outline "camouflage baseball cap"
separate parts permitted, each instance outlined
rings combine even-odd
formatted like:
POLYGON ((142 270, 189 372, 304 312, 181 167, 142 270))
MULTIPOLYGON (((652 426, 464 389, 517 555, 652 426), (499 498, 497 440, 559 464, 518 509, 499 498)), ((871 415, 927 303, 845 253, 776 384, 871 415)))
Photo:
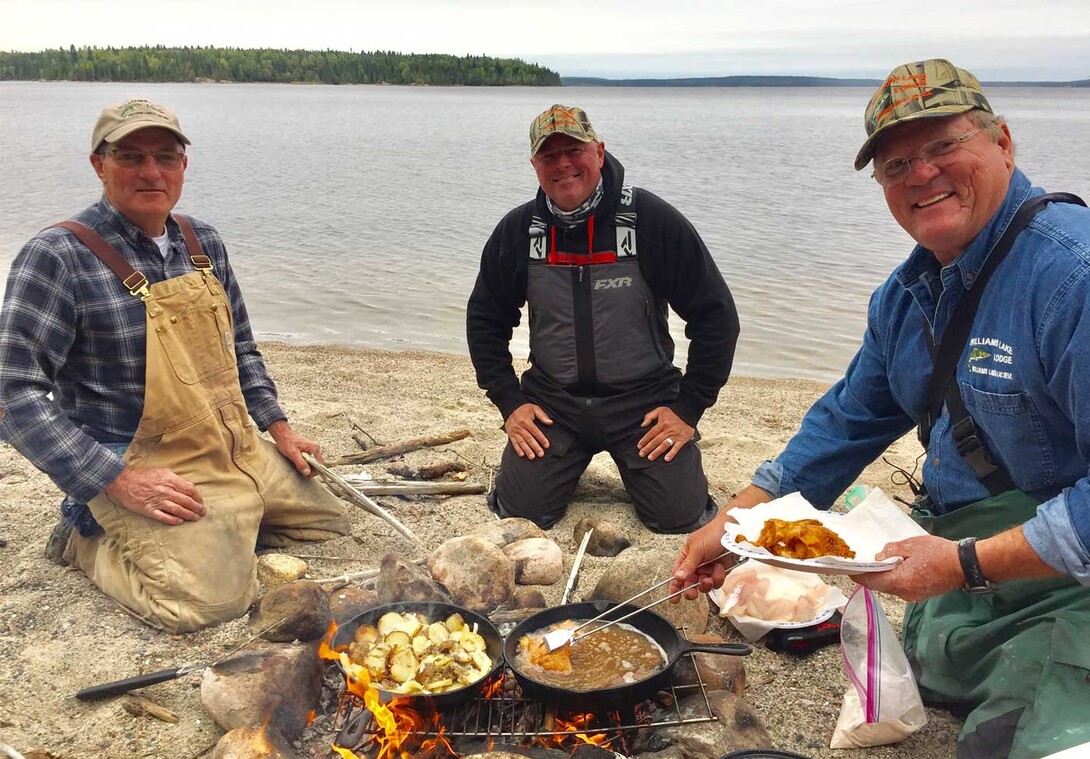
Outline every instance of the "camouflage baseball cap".
POLYGON ((585 143, 599 140, 586 113, 580 108, 555 104, 531 121, 529 134, 530 138, 531 157, 534 157, 548 138, 555 134, 564 134, 585 143))
POLYGON ((944 59, 931 59, 901 65, 894 69, 873 95, 865 112, 865 126, 868 137, 859 151, 854 164, 856 170, 862 170, 872 159, 877 138, 886 130, 900 123, 921 118, 951 116, 975 109, 993 112, 983 92, 979 81, 974 75, 944 59))
POLYGON ((190 141, 181 130, 179 121, 176 115, 166 107, 141 99, 133 99, 124 103, 109 106, 102 111, 93 128, 91 150, 96 151, 103 142, 116 142, 136 131, 146 128, 164 128, 174 133, 183 144, 190 145, 190 141))

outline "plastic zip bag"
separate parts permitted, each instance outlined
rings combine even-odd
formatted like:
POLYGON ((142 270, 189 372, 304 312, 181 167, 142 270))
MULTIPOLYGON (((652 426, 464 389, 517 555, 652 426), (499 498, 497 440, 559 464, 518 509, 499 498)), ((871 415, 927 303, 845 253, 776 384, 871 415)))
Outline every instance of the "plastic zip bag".
POLYGON ((851 683, 845 693, 840 715, 830 743, 830 748, 857 748, 881 745, 900 741, 926 724, 926 713, 908 661, 889 621, 873 593, 858 585, 844 609, 841 627, 841 649, 846 672, 851 683))

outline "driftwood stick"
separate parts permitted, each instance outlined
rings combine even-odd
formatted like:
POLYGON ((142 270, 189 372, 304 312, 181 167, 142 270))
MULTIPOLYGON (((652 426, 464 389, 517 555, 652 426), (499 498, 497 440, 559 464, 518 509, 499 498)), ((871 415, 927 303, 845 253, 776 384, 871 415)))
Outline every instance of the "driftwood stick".
POLYGON ((463 439, 471 435, 470 430, 464 429, 439 435, 414 438, 384 446, 374 447, 362 452, 349 454, 330 460, 328 466, 339 466, 351 464, 360 464, 394 456, 422 448, 442 445, 463 439))
MULTIPOLYGON (((357 572, 349 573, 333 577, 314 580, 317 583, 344 582, 346 583, 355 580, 368 580, 377 577, 381 572, 381 568, 371 568, 373 569, 362 570, 357 572)), ((427 561, 421 557, 417 559, 409 560, 410 564, 422 565, 427 561)))
POLYGON ((380 482, 360 479, 350 475, 341 478, 363 494, 373 496, 400 495, 466 495, 486 492, 484 485, 480 483, 436 482, 380 482))
POLYGON ((335 577, 319 579, 312 581, 321 584, 335 582, 350 582, 354 580, 365 580, 375 577, 380 573, 380 569, 370 569, 357 572, 343 574, 335 577))
POLYGON ((418 537, 398 520, 365 495, 361 493, 352 486, 319 462, 310 453, 302 453, 307 463, 319 473, 334 492, 344 499, 381 518, 392 526, 399 533, 419 545, 422 544, 418 537))
POLYGON ((180 720, 175 713, 157 704, 149 699, 140 696, 130 695, 122 703, 122 707, 130 714, 138 717, 142 716, 151 717, 169 723, 176 723, 180 720))
POLYGON ((387 472, 405 480, 422 481, 433 481, 453 472, 458 473, 467 471, 467 467, 464 463, 457 461, 448 461, 432 465, 419 467, 417 470, 407 466, 395 465, 387 467, 387 472))
POLYGON ((6 756, 10 759, 25 759, 24 755, 20 753, 14 748, 4 743, 0 743, 0 755, 6 756))

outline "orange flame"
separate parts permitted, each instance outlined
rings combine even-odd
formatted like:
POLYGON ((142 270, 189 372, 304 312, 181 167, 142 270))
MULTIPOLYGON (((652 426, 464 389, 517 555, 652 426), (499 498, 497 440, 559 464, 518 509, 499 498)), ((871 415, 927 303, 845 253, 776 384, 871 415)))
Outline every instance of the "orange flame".
POLYGON ((571 721, 566 721, 557 717, 556 722, 557 732, 563 732, 568 734, 565 738, 570 737, 581 743, 600 746, 606 742, 608 736, 604 733, 598 733, 591 735, 587 735, 586 731, 593 721, 596 715, 589 713, 571 715, 571 721))
MULTIPOLYGON (((377 728, 375 739, 379 747, 378 759, 392 759, 414 732, 421 732, 426 724, 423 717, 403 703, 408 699, 393 698, 388 704, 383 704, 379 691, 371 685, 370 675, 365 667, 353 665, 344 652, 348 646, 341 646, 334 650, 331 644, 338 629, 333 622, 319 645, 318 654, 320 658, 339 662, 345 673, 346 691, 364 700, 365 707, 373 714, 377 728)), ((428 747, 434 747, 441 744, 450 747, 440 726, 439 734, 428 742, 428 747)), ((359 759, 358 755, 348 749, 334 745, 332 749, 346 759, 359 759)), ((402 751, 401 756, 410 756, 402 751)))
POLYGON ((336 634, 338 627, 336 621, 331 621, 330 625, 322 639, 319 645, 318 652, 319 659, 339 660, 339 652, 334 650, 331 646, 336 634))

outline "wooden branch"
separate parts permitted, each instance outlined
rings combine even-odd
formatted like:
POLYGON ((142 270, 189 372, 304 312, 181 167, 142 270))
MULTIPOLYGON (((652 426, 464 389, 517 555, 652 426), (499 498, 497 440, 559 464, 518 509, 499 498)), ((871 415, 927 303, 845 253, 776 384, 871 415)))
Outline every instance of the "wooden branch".
MULTIPOLYGON (((355 580, 367 580, 375 578, 381 573, 381 568, 374 568, 356 572, 343 574, 338 576, 314 580, 312 581, 321 584, 333 582, 341 582, 346 583, 355 580)), ((409 563, 420 565, 425 564, 425 559, 420 558, 409 560, 409 563)))
POLYGON ((485 485, 478 483, 438 482, 377 482, 347 475, 342 478, 362 494, 373 496, 400 495, 465 495, 482 493, 486 492, 485 485))
POLYGON ((360 464, 394 456, 422 448, 442 445, 463 439, 471 435, 470 430, 464 429, 439 435, 414 438, 384 446, 374 447, 362 452, 349 454, 328 461, 327 466, 339 466, 351 464, 360 464))
POLYGON ((380 569, 370 569, 352 573, 348 573, 332 577, 313 580, 313 582, 320 584, 335 582, 339 582, 346 583, 355 580, 365 580, 375 577, 380 573, 380 569))
POLYGON ((129 694, 122 703, 122 707, 130 714, 138 717, 142 716, 151 717, 169 723, 176 723, 180 720, 177 715, 169 710, 144 697, 129 694))
POLYGON ((411 530, 365 495, 361 493, 350 484, 330 470, 309 453, 303 453, 304 460, 320 474, 333 493, 346 500, 381 518, 392 526, 399 533, 421 546, 421 541, 411 530))
POLYGON ((434 481, 449 473, 459 473, 467 471, 467 467, 464 463, 457 461, 449 461, 421 467, 417 469, 401 465, 394 465, 387 467, 387 472, 402 479, 417 481, 434 481))

